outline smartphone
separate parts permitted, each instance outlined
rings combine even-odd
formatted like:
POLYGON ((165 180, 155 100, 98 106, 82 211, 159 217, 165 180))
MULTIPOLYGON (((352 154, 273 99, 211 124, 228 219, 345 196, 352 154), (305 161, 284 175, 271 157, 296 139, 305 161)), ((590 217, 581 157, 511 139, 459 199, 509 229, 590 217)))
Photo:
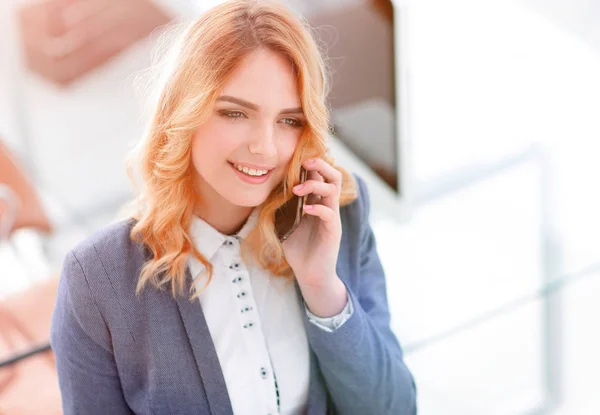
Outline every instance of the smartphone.
MULTIPOLYGON (((303 212, 303 207, 306 201, 306 196, 299 197, 301 196, 294 195, 290 200, 277 210, 275 218, 275 229, 281 242, 285 241, 298 227, 300 224, 303 212)), ((301 168, 300 175, 300 184, 304 183, 307 178, 307 171, 303 168, 301 168)))

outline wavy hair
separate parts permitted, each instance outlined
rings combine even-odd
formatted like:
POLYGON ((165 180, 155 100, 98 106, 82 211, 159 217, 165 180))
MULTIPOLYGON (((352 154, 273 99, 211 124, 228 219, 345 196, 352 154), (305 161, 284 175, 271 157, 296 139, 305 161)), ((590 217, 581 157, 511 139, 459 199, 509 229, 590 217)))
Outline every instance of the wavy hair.
MULTIPOLYGON (((242 242, 242 256, 256 260, 257 265, 278 276, 292 278, 293 273, 284 256, 282 246, 275 232, 274 219, 276 211, 294 196, 291 189, 298 181, 301 163, 308 158, 319 157, 335 165, 333 160, 327 153, 326 139, 331 130, 327 101, 328 85, 325 63, 309 27, 304 20, 278 2, 254 0, 231 0, 212 8, 189 25, 179 38, 169 69, 164 76, 146 133, 127 163, 127 169, 136 189, 133 217, 135 222, 130 234, 132 240, 141 244, 148 250, 150 259, 141 268, 136 290, 138 294, 149 283, 160 290, 169 284, 173 297, 183 293, 186 283, 186 264, 191 255, 205 265, 208 278, 201 290, 195 290, 197 275, 190 287, 191 301, 211 282, 213 266, 196 248, 189 232, 198 195, 195 190, 192 171, 191 146, 193 133, 209 116, 225 82, 244 56, 259 48, 267 48, 285 57, 291 62, 297 81, 301 102, 307 121, 288 168, 285 180, 272 191, 261 207, 257 225, 242 242), (134 178, 134 167, 139 174, 140 187, 134 178)), ((334 166, 344 174, 340 206, 356 199, 356 184, 351 174, 339 166, 334 166)))

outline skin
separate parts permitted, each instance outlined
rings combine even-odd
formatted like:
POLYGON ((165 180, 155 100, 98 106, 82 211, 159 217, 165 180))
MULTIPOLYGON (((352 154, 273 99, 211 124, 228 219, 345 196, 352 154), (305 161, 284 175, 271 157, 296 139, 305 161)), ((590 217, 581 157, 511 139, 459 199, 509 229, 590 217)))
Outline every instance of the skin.
MULTIPOLYGON (((233 234, 241 228, 254 208, 261 205, 276 186, 283 180, 306 121, 301 109, 300 98, 291 64, 282 56, 266 49, 259 49, 246 56, 225 84, 208 120, 195 131, 192 143, 192 160, 199 199, 194 213, 223 234, 233 234), (265 166, 272 170, 267 181, 260 184, 248 184, 239 178, 231 165, 233 161, 238 163, 265 166)), ((311 312, 320 317, 328 317, 340 313, 347 301, 347 290, 335 271, 341 237, 341 224, 339 208, 342 174, 322 159, 307 160, 304 164, 310 175, 303 186, 294 189, 295 194, 309 196, 301 226, 283 243, 284 254, 294 272, 306 304, 311 312)))
POLYGON ((149 0, 38 0, 21 6, 18 15, 19 28, 25 62, 30 70, 55 85, 65 87, 79 80, 151 33, 155 29, 168 23, 173 18, 149 0))

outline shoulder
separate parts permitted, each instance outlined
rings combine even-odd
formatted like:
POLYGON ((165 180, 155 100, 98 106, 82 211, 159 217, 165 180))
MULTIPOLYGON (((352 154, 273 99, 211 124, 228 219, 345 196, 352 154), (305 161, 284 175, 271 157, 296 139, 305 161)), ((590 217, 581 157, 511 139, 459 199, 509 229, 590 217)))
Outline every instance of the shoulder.
MULTIPOLYGON (((361 252, 364 238, 370 228, 369 221, 369 196, 366 183, 359 175, 353 173, 353 177, 356 183, 357 196, 355 200, 339 208, 342 225, 342 236, 338 261, 340 267, 344 264, 350 266, 361 257, 361 252)), ((344 272, 340 268, 339 272, 344 272)), ((347 272, 350 272, 348 268, 347 272)))
POLYGON ((99 257, 113 262, 126 260, 136 256, 132 253, 143 251, 139 244, 131 240, 130 234, 131 230, 135 224, 135 220, 131 219, 116 222, 105 226, 94 233, 79 243, 68 253, 73 256, 80 262, 84 263, 89 261, 93 258, 99 257))
POLYGON ((128 237, 135 222, 131 220, 124 220, 104 227, 82 241, 67 253, 62 269, 53 321, 54 331, 67 328, 60 325, 61 319, 68 314, 72 314, 88 336, 107 350, 111 351, 111 340, 106 329, 107 325, 113 329, 125 326, 121 324, 123 316, 121 306, 131 299, 135 289, 135 271, 143 261, 143 251, 128 237))
POLYGON ((370 200, 367 186, 363 178, 354 172, 352 175, 356 183, 357 195, 356 199, 347 205, 340 207, 340 214, 342 221, 343 231, 347 233, 360 233, 361 226, 368 221, 370 206, 370 200))
POLYGON ((141 245, 131 240, 130 232, 135 223, 132 219, 120 221, 103 227, 75 246, 67 255, 65 259, 61 276, 70 290, 85 291, 94 298, 105 300, 109 297, 134 290, 136 282, 135 278, 145 261, 145 251, 141 245))

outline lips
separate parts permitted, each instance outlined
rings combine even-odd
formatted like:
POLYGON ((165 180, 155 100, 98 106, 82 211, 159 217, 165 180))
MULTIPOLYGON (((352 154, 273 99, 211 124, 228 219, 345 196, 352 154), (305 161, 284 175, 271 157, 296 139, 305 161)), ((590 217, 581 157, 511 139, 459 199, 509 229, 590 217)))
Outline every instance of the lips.
POLYGON ((258 169, 252 168, 234 163, 230 163, 240 171, 250 176, 255 177, 259 177, 264 175, 268 173, 270 169, 258 169))
POLYGON ((229 164, 236 175, 239 179, 248 184, 261 184, 267 181, 271 174, 272 174, 273 170, 268 170, 267 173, 260 176, 252 176, 245 173, 239 170, 235 167, 233 163, 229 163, 229 164))

